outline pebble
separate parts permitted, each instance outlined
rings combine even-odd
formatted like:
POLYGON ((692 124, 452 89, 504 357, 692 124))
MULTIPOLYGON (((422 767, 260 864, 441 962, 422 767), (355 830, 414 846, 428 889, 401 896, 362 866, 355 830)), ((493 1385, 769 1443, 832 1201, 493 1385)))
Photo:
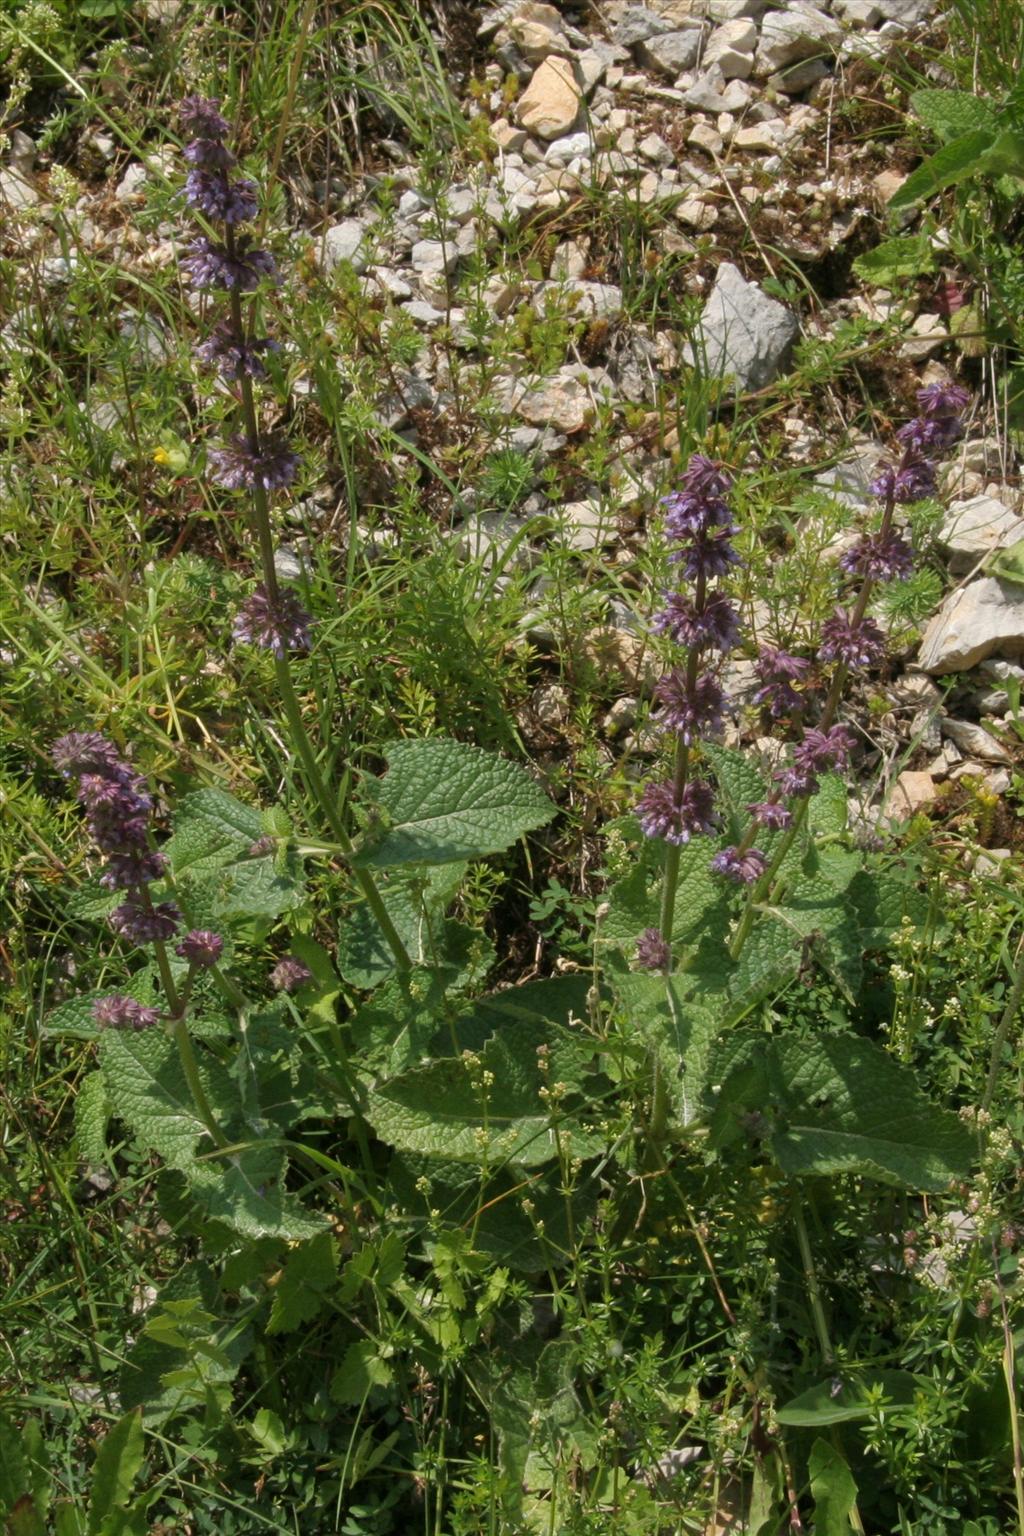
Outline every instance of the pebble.
POLYGON ((551 57, 539 65, 517 105, 516 111, 520 125, 528 131, 547 141, 555 140, 569 132, 573 127, 579 114, 582 92, 575 79, 571 64, 559 57, 551 57))
MULTIPOLYGON (((785 368, 799 329, 797 316, 778 301, 769 297, 756 284, 747 282, 733 263, 723 262, 719 267, 714 286, 699 321, 703 361, 710 375, 730 380, 732 388, 741 391, 759 389, 772 382, 785 368)), ((693 349, 688 344, 685 355, 688 362, 694 362, 693 349)))

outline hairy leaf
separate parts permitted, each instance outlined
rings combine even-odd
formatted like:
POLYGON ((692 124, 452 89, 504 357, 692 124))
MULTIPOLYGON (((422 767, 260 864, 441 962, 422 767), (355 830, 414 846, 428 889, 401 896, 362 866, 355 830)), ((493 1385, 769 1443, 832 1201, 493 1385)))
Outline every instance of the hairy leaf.
POLYGON ((142 1463, 144 1441, 141 1412, 133 1409, 123 1415, 104 1437, 98 1449, 90 1493, 87 1528, 88 1536, 98 1536, 108 1516, 124 1507, 142 1463))
POLYGON ((106 1132, 110 1117, 110 1110, 103 1071, 95 1071, 88 1074, 79 1085, 75 1098, 74 1113, 74 1132, 76 1145, 81 1156, 91 1164, 103 1164, 106 1152, 106 1132))
POLYGON ((831 1377, 807 1389, 777 1411, 778 1422, 788 1427, 819 1428, 866 1418, 873 1412, 872 1403, 881 1401, 891 1406, 910 1405, 919 1385, 918 1378, 903 1370, 879 1370, 849 1379, 831 1377))
POLYGON ((328 1231, 323 1231, 290 1252, 273 1290, 273 1301, 266 1331, 270 1334, 293 1332, 303 1324, 315 1318, 323 1308, 327 1294, 338 1285, 338 1255, 337 1242, 328 1231))
POLYGON ((183 882, 185 897, 203 901, 211 913, 223 919, 243 917, 274 917, 301 904, 305 895, 300 862, 293 850, 285 850, 282 860, 269 854, 252 858, 250 848, 264 834, 263 815, 223 790, 203 789, 184 796, 174 817, 174 833, 165 848, 176 880, 183 882))
MULTIPOLYGON (((445 934, 444 913, 454 899, 466 867, 463 861, 421 870, 396 872, 378 884, 384 904, 414 964, 433 965, 443 959, 445 934)), ((343 976, 351 985, 369 990, 395 971, 395 958, 366 903, 359 905, 342 925, 339 936, 338 964, 343 976)))
MULTIPOLYGON (((157 1152, 171 1167, 188 1168, 195 1160, 197 1143, 203 1142, 203 1152, 212 1149, 212 1138, 194 1104, 175 1047, 159 1028, 139 1032, 105 1031, 101 1038, 100 1059, 110 1107, 148 1147, 157 1152)), ((226 1073, 216 1062, 200 1062, 200 1074, 215 1113, 221 1113, 226 1119, 239 1103, 226 1073)))
POLYGON ((934 270, 935 259, 928 236, 922 233, 911 236, 897 236, 883 242, 853 261, 853 271, 863 283, 895 291, 907 281, 934 270))
POLYGON ((969 92, 942 88, 927 88, 911 93, 910 104, 912 109, 925 125, 946 142, 974 130, 987 130, 991 135, 998 131, 1000 118, 998 109, 990 102, 969 92))
POLYGON ((889 200, 888 209, 895 212, 931 197, 945 189, 962 181, 982 169, 985 154, 993 145, 992 129, 978 128, 969 131, 952 141, 922 163, 907 179, 889 200))
POLYGON ((317 1235, 324 1230, 325 1218, 304 1209, 296 1197, 284 1189, 287 1162, 284 1151, 271 1145, 257 1145, 216 1160, 193 1164, 188 1173, 190 1186, 212 1218, 221 1221, 243 1237, 257 1239, 270 1236, 292 1241, 300 1241, 317 1235))
POLYGON ((382 868, 412 863, 443 864, 502 851, 527 832, 543 825, 556 813, 554 805, 523 768, 503 758, 459 742, 437 739, 396 743, 385 751, 390 769, 383 778, 369 781, 368 790, 383 817, 383 829, 375 836, 368 836, 357 861, 366 866, 382 868))

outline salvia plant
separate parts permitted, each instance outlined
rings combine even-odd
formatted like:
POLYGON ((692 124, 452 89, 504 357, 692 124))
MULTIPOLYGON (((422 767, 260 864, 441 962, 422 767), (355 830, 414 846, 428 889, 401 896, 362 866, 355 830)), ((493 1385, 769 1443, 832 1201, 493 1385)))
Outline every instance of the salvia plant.
MULTIPOLYGON (((226 386, 234 419, 228 440, 206 454, 212 480, 247 509, 260 575, 234 620, 235 642, 271 653, 283 719, 320 825, 295 829, 284 807, 254 808, 220 788, 196 788, 167 812, 123 748, 94 730, 71 733, 53 745, 53 763, 75 789, 102 865, 91 910, 103 916, 125 980, 62 1005, 50 1027, 96 1035, 99 1064, 78 1091, 78 1137, 86 1154, 100 1160, 112 1120, 162 1163, 165 1207, 194 1234, 201 1259, 173 1281, 125 1356, 119 1401, 155 1424, 194 1410, 225 1413, 236 1375, 268 1369, 252 1328, 293 1335, 326 1309, 350 1309, 365 1287, 391 1288, 420 1320, 421 1344, 439 1372, 455 1345, 440 1317, 416 1307, 416 1276, 456 1259, 437 1234, 444 1211, 466 1250, 489 1257, 503 1275, 557 1271, 569 1220, 600 1233, 599 1197, 609 1186, 664 1172, 685 1209, 686 1160, 742 1147, 786 1181, 818 1336, 828 1411, 861 1401, 873 1378, 841 1371, 819 1290, 802 1194, 814 1181, 851 1173, 905 1190, 940 1191, 968 1172, 976 1143, 962 1120, 923 1096, 912 1072, 856 1026, 866 957, 925 916, 912 865, 849 829, 846 781, 859 737, 841 717, 846 683, 883 665, 886 640, 870 609, 880 583, 902 581, 913 567, 900 509, 935 491, 935 461, 957 438, 967 397, 958 387, 929 387, 873 486, 879 511, 839 563, 836 611, 803 655, 761 647, 754 704, 786 746, 770 774, 720 741, 730 711, 728 656, 749 650, 729 584, 737 567, 734 474, 698 453, 662 505, 672 585, 651 617, 652 631, 675 658, 654 691, 667 765, 613 830, 616 872, 594 921, 593 966, 486 993, 494 950, 451 914, 468 863, 506 850, 553 819, 557 808, 525 767, 455 740, 403 740, 385 748, 386 773, 364 779, 351 807, 323 776, 290 669, 296 652, 315 668, 318 632, 304 596, 277 580, 273 501, 297 476, 297 453, 262 425, 272 339, 260 334, 261 291, 276 280, 274 259, 245 231, 257 217, 257 185, 239 173, 217 101, 190 97, 180 111, 188 135, 185 198, 201 227, 182 263, 190 283, 207 297, 198 357, 226 386), (848 1030, 771 1034, 759 1025, 759 1006, 797 976, 819 969, 852 1007, 848 1030), (309 860, 341 864, 348 884, 346 915, 336 936, 315 908, 305 874, 309 860), (214 1331, 197 1350, 188 1319, 214 1331), (273 934, 274 963, 255 965, 273 934)), ((362 1406, 400 1367, 354 1329, 329 1387, 335 1403, 362 1406)), ((503 1440, 510 1519, 521 1504, 527 1443, 503 1440)), ((840 1453, 820 1438, 812 1453, 821 1464, 840 1453)))

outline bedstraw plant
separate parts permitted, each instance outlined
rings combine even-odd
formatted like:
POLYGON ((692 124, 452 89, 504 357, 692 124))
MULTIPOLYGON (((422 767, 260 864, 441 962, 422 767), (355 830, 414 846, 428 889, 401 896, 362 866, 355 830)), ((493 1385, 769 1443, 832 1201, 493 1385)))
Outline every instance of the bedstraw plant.
MULTIPOLYGON (((815 1255, 816 1209, 839 1180, 872 1210, 883 1185, 897 1204, 968 1178, 982 1145, 961 1116, 928 1100, 912 1068, 885 1046, 866 1001, 881 952, 930 920, 913 861, 851 834, 846 787, 859 736, 840 716, 847 679, 883 666, 886 639, 870 608, 879 583, 905 579, 914 558, 899 523, 901 508, 935 492, 934 460, 957 439, 965 392, 930 388, 874 486, 881 512, 840 563, 838 605, 810 655, 760 649, 755 707, 787 744, 785 762, 766 779, 745 753, 721 745, 730 652, 748 649, 728 583, 736 566, 733 471, 698 453, 663 506, 673 587, 652 615, 651 632, 679 655, 654 691, 670 764, 606 836, 615 873, 588 934, 592 964, 488 992, 495 950, 453 914, 467 867, 544 829, 559 810, 526 767, 462 742, 433 738, 385 744, 386 772, 348 787, 326 780, 291 669, 296 652, 319 661, 315 604, 277 578, 275 503, 300 473, 296 449, 266 425, 273 344, 259 323, 275 260, 245 232, 258 215, 257 184, 239 173, 218 101, 192 97, 183 104, 188 205, 201 225, 182 266, 214 308, 196 352, 227 392, 232 430, 206 457, 211 479, 246 509, 260 577, 234 619, 234 640, 272 655, 283 738, 299 761, 317 824, 295 826, 295 807, 253 808, 221 788, 193 788, 166 811, 122 747, 91 730, 55 742, 52 762, 75 787, 103 865, 84 909, 106 923, 121 982, 84 991, 49 1017, 50 1035, 95 1039, 98 1062, 77 1090, 78 1144, 94 1163, 108 1156, 110 1125, 157 1164, 160 1211, 193 1250, 126 1341, 116 1389, 122 1409, 156 1431, 201 1416, 208 1436, 231 1434, 233 1403, 256 1404, 253 1433, 283 1457, 297 1452, 288 1413, 301 1400, 314 1419, 309 1451, 327 1466, 334 1510, 376 1476, 381 1521, 399 1498, 424 1500, 424 1529, 440 1533, 472 1496, 468 1469, 457 1486, 442 1451, 456 1399, 489 1439, 489 1530, 565 1530, 588 1479, 595 1510, 639 1510, 661 1473, 618 1482, 619 1446, 613 1483, 599 1482, 600 1446, 584 1429, 582 1373, 615 1379, 614 1339, 589 1363, 533 1326, 527 1283, 544 1275, 559 1312, 598 1338, 598 1317, 614 1315, 609 1246, 642 1229, 648 1201, 694 1236, 714 1312, 700 1327, 739 1328, 694 1213, 711 1175, 769 1180, 777 1228, 792 1235, 818 1358, 781 1366, 792 1322, 736 1345, 745 1400, 737 1411, 771 1427, 751 1438, 762 1530, 797 1529, 813 1509, 820 1530, 873 1529, 863 1512, 886 1502, 870 1479, 886 1406, 902 1412, 927 1383, 837 1341, 815 1255), (347 906, 339 932, 317 907, 317 869, 344 870, 347 906), (810 990, 801 1024, 786 1028, 771 1004, 800 978, 810 990)), ((628 1420, 627 1383, 608 1427, 628 1420)), ((784 1249, 766 1243, 765 1274, 784 1249)))

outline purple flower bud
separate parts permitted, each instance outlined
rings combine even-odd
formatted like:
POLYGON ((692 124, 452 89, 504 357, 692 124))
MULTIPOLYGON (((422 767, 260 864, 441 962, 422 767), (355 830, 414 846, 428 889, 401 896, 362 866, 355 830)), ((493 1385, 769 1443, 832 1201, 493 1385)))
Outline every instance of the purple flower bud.
POLYGON ((209 139, 222 139, 230 130, 230 126, 219 110, 220 98, 207 98, 197 95, 191 95, 184 98, 179 105, 179 119, 185 133, 209 139))
POLYGON ((779 788, 779 793, 786 798, 803 798, 816 792, 819 786, 817 777, 808 768, 794 768, 780 769, 774 776, 775 781, 779 788))
POLYGON ((671 563, 680 563, 687 578, 695 581, 702 577, 712 579, 726 575, 731 566, 741 563, 729 540, 736 530, 732 524, 717 532, 695 536, 685 548, 669 556, 671 563))
POLYGON ((280 589, 276 601, 261 584, 242 604, 233 626, 233 635, 236 640, 270 650, 278 659, 283 659, 290 650, 309 651, 311 642, 311 617, 291 592, 280 589))
POLYGON ((279 841, 272 835, 266 834, 252 842, 247 851, 249 857, 254 858, 262 857, 275 852, 279 841))
POLYGON ((208 969, 216 965, 223 951, 223 939, 216 931, 196 929, 188 932, 175 947, 176 954, 187 961, 196 969, 208 969))
POLYGON ((690 779, 677 798, 672 782, 659 783, 646 786, 636 807, 636 814, 644 835, 650 838, 659 838, 678 846, 688 843, 693 835, 710 835, 714 830, 714 793, 711 785, 704 779, 690 779))
POLYGON ((668 971, 671 967, 671 949, 657 928, 645 929, 637 941, 635 961, 637 969, 648 971, 668 971))
POLYGON ((794 766, 800 773, 813 774, 831 767, 841 768, 846 766, 856 738, 846 726, 838 724, 831 727, 827 732, 814 728, 806 730, 803 739, 794 749, 794 766))
POLYGON ((747 809, 756 824, 770 830, 784 830, 792 824, 792 813, 778 800, 770 799, 748 804, 747 809))
POLYGON ((723 596, 717 593, 707 598, 703 608, 698 609, 695 603, 681 593, 666 594, 666 607, 653 618, 652 626, 656 633, 668 633, 675 643, 692 647, 708 647, 727 652, 734 646, 739 635, 738 615, 732 604, 723 596))
POLYGON ((958 416, 966 409, 970 398, 968 390, 958 385, 932 384, 917 391, 917 402, 923 414, 932 418, 958 416))
POLYGON ((751 848, 742 854, 736 846, 731 846, 724 849, 713 858, 710 866, 713 872, 720 874, 737 883, 752 885, 759 879, 767 867, 767 859, 759 849, 751 848))
POLYGON ((160 878, 167 868, 167 859, 163 853, 145 848, 111 853, 105 872, 100 876, 100 883, 110 890, 137 888, 148 884, 160 878))
POLYGON ((181 918, 180 911, 174 903, 167 902, 151 906, 130 898, 109 915, 110 926, 128 942, 138 945, 142 945, 157 941, 166 941, 174 936, 181 918))
POLYGON ((904 580, 913 572, 913 553, 908 543, 897 535, 878 533, 864 536, 840 557, 839 566, 847 574, 861 576, 874 581, 895 579, 904 580))
POLYGON ((282 438, 266 438, 257 450, 250 445, 244 435, 239 434, 231 437, 223 448, 208 450, 207 457, 216 483, 229 490, 251 489, 259 487, 269 492, 285 488, 294 480, 299 464, 299 459, 282 438))
POLYGON ((190 254, 182 259, 180 264, 195 288, 245 292, 254 291, 263 280, 277 280, 277 267, 269 251, 252 247, 247 240, 240 239, 233 254, 222 244, 200 235, 190 246, 190 254))
POLYGON ((822 625, 822 642, 819 649, 820 659, 825 662, 840 662, 850 667, 871 667, 879 664, 885 655, 885 636, 877 624, 866 616, 855 622, 852 613, 838 611, 822 625))
POLYGON ((732 478, 722 464, 700 453, 693 453, 682 477, 682 485, 685 491, 695 493, 703 496, 718 497, 726 495, 732 486, 732 478))
POLYGON ((708 674, 698 676, 691 686, 687 674, 681 669, 676 669, 659 679, 654 689, 655 696, 663 706, 657 717, 659 722, 679 734, 685 744, 691 745, 701 736, 714 730, 720 724, 724 702, 724 694, 717 680, 708 674))
POLYGON ((763 685, 754 695, 754 703, 767 707, 775 719, 792 713, 802 707, 804 701, 802 695, 793 685, 804 681, 810 669, 809 661, 788 654, 771 646, 762 646, 754 665, 763 685))
POLYGON ((907 450, 922 454, 936 454, 945 451, 963 435, 963 425, 958 416, 931 416, 925 415, 911 420, 896 432, 895 437, 907 450))
POLYGON ((214 138, 197 138, 190 143, 183 149, 183 156, 191 165, 207 169, 224 171, 231 168, 236 162, 236 157, 224 144, 214 138))
POLYGON ((238 338, 230 322, 225 321, 217 326, 209 338, 195 348, 196 356, 205 365, 215 368, 225 380, 236 380, 246 377, 260 380, 266 377, 266 369, 261 359, 262 355, 269 352, 281 352, 280 344, 269 338, 238 338))
POLYGON ((283 955, 270 973, 270 980, 275 989, 279 991, 290 992, 313 978, 310 969, 296 957, 290 954, 283 955))
POLYGON ((161 1015, 158 1009, 144 1006, 132 998, 121 994, 112 994, 94 1001, 92 1008, 93 1017, 98 1027, 107 1028, 140 1030, 152 1027, 159 1023, 161 1015))
POLYGON ((231 178, 224 171, 207 169, 203 166, 195 166, 187 175, 185 185, 185 200, 208 218, 233 226, 246 222, 254 218, 258 210, 256 183, 248 178, 231 178))

